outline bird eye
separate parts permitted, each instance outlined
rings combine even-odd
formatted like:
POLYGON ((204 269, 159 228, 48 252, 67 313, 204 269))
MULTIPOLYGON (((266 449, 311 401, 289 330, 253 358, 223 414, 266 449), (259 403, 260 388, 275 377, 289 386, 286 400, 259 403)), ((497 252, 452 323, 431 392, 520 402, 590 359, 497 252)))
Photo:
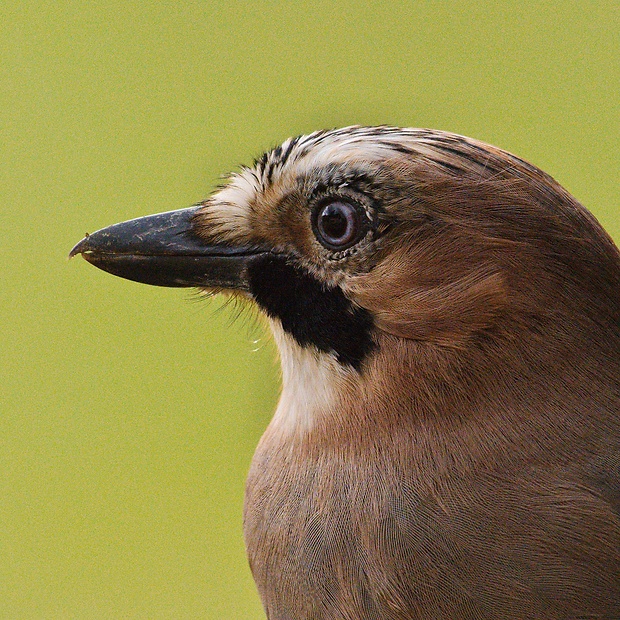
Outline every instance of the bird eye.
POLYGON ((314 222, 315 233, 320 243, 331 250, 343 250, 349 248, 360 240, 365 232, 365 217, 360 207, 351 202, 343 200, 334 200, 329 202, 321 204, 315 213, 314 222))

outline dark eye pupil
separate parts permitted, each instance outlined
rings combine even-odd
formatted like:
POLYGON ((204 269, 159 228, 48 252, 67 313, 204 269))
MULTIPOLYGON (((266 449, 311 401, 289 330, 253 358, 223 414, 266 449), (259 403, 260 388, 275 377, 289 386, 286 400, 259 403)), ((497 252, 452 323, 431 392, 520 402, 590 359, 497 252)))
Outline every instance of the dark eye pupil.
POLYGON ((333 201, 321 207, 316 215, 316 229, 318 241, 330 249, 341 250, 351 246, 361 238, 363 223, 362 216, 358 207, 351 203, 343 201, 333 201))
POLYGON ((331 204, 325 208, 321 215, 320 222, 322 230, 325 235, 335 240, 345 237, 348 231, 350 224, 350 220, 342 208, 343 205, 337 204, 331 204))

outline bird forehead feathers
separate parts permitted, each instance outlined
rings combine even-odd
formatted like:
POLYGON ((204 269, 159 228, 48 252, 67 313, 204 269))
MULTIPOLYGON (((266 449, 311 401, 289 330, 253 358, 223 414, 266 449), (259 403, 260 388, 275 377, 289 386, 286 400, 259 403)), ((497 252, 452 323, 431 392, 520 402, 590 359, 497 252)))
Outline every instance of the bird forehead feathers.
POLYGON ((252 167, 243 167, 240 172, 231 175, 227 183, 206 202, 197 224, 210 237, 223 242, 246 242, 267 241, 276 247, 292 241, 299 243, 307 226, 309 201, 324 190, 345 194, 355 192, 375 198, 382 216, 407 220, 428 217, 430 209, 447 219, 471 220, 480 201, 468 208, 467 199, 492 195, 496 203, 500 189, 513 200, 529 188, 542 187, 548 192, 563 191, 548 175, 524 161, 498 148, 458 135, 435 130, 353 126, 331 131, 321 131, 287 140, 281 145, 263 154, 252 167))

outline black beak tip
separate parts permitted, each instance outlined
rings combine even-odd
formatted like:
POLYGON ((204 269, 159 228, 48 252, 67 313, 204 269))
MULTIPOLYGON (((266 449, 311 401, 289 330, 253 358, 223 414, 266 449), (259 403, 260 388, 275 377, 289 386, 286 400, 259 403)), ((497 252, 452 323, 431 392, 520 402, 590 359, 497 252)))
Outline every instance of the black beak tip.
POLYGON ((79 254, 86 258, 89 250, 89 235, 90 234, 86 233, 85 237, 76 244, 71 250, 68 256, 68 260, 79 254))

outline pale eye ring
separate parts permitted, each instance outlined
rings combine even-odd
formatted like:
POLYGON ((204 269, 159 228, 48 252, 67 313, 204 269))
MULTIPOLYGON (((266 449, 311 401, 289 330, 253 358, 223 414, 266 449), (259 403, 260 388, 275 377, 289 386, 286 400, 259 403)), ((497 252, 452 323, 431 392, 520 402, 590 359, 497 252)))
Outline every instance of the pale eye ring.
POLYGON ((330 250, 339 251, 345 250, 360 241, 367 231, 367 221, 363 209, 354 202, 340 197, 321 202, 315 210, 313 220, 313 226, 316 237, 321 244, 330 250))

